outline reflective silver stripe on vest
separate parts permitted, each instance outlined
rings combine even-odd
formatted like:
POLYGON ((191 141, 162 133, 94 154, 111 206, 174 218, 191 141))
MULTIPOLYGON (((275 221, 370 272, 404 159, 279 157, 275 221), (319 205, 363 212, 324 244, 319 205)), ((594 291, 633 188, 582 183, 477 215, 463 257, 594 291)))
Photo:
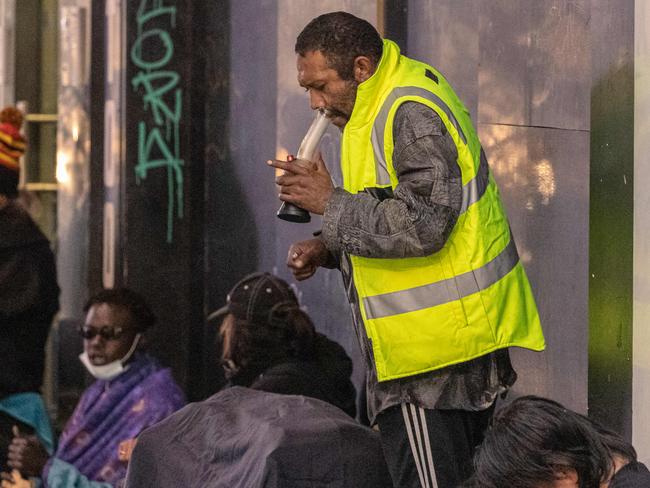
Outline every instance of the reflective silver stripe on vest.
POLYGON ((463 186, 462 191, 462 203, 460 211, 462 215, 473 204, 479 201, 485 192, 489 183, 489 166, 483 149, 481 147, 480 156, 480 161, 477 173, 473 179, 463 186))
POLYGON ((485 289, 497 282, 509 273, 518 262, 519 258, 514 240, 511 233, 510 242, 500 254, 482 267, 462 274, 453 278, 405 290, 367 297, 363 301, 367 319, 376 319, 399 314, 411 312, 433 307, 463 298, 485 289), (449 290, 457 290, 457 294, 449 290))
POLYGON ((390 178, 383 150, 384 135, 388 114, 395 101, 399 98, 407 96, 417 96, 426 99, 430 101, 442 109, 456 129, 463 142, 467 144, 466 136, 450 108, 441 98, 429 91, 422 88, 408 86, 410 87, 397 87, 393 89, 384 102, 378 115, 375 120, 372 131, 371 138, 376 164, 376 176, 377 185, 386 185, 390 184, 390 178))

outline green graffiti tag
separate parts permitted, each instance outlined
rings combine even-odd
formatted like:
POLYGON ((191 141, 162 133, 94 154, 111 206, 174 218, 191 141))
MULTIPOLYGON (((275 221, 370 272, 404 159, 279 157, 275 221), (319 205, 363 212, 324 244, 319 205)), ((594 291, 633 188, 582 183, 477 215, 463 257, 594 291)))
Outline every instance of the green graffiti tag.
POLYGON ((176 23, 176 6, 163 5, 165 0, 141 0, 136 14, 137 30, 137 37, 130 50, 130 60, 140 69, 130 82, 134 90, 142 94, 144 110, 152 114, 153 125, 141 119, 138 124, 138 160, 135 171, 137 185, 146 179, 149 171, 162 168, 167 170, 168 199, 167 204, 167 229, 166 242, 173 243, 174 216, 183 219, 183 170, 184 162, 180 157, 180 123, 182 104, 182 90, 179 86, 180 77, 177 72, 164 69, 174 57, 174 45, 172 37, 167 30, 157 27, 148 27, 150 22, 155 19, 159 24, 161 17, 173 29, 176 23), (149 45, 156 46, 155 59, 146 59, 143 47, 149 45))

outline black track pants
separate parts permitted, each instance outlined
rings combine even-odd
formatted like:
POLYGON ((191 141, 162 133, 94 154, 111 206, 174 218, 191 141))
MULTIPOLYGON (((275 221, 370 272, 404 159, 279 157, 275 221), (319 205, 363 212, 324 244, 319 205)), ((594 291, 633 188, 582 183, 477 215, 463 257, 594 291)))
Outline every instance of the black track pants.
POLYGON ((476 446, 483 440, 483 435, 494 410, 493 406, 483 411, 445 410, 429 410, 405 402, 381 412, 377 418, 384 453, 394 486, 401 488, 455 488, 472 474, 472 459, 476 446))

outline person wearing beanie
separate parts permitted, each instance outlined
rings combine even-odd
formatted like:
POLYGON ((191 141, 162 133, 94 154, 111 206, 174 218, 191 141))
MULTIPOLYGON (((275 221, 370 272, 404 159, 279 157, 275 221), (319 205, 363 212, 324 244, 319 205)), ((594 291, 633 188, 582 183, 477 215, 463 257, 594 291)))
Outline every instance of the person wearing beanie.
POLYGON ((45 359, 45 345, 53 318, 59 307, 59 289, 56 279, 55 259, 47 239, 26 211, 17 200, 19 175, 19 159, 26 147, 25 139, 20 133, 23 115, 15 107, 7 107, 0 112, 0 356, 3 362, 0 371, 0 470, 7 471, 7 449, 13 437, 12 431, 15 425, 23 432, 36 434, 48 448, 52 449, 52 432, 40 392, 42 384, 45 359))
POLYGON ((26 146, 26 142, 24 137, 20 132, 23 120, 23 116, 21 112, 14 107, 9 106, 0 111, 0 193, 9 197, 16 197, 18 192, 19 172, 19 160, 25 152, 26 146))

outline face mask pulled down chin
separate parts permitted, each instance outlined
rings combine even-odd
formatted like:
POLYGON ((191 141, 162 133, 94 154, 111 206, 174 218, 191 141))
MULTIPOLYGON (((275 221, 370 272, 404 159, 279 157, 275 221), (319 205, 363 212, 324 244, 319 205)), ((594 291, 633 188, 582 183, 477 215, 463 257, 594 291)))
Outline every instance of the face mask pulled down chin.
POLYGON ((95 365, 91 362, 87 352, 85 351, 79 355, 79 359, 91 375, 97 379, 108 381, 118 376, 125 371, 129 366, 124 364, 128 361, 135 351, 142 334, 137 333, 135 337, 132 345, 127 353, 122 358, 103 365, 95 365))

